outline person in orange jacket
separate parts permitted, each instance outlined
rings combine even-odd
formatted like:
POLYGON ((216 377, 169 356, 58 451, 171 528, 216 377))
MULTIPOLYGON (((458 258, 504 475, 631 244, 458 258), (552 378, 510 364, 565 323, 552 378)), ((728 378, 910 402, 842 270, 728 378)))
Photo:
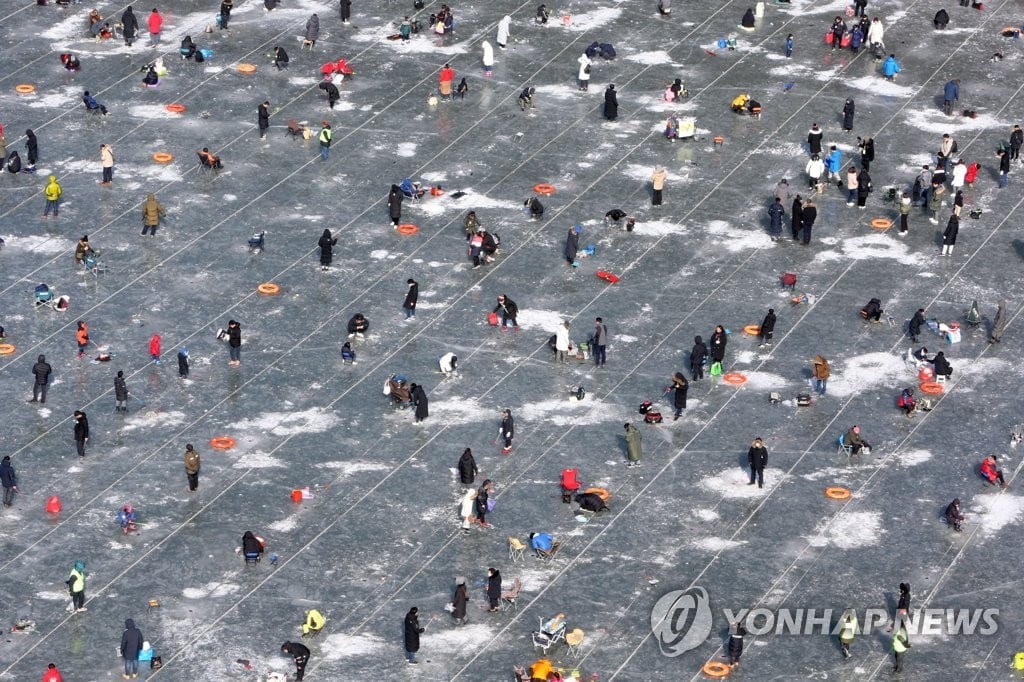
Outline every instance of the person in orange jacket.
POLYGON ((154 363, 160 364, 161 348, 161 338, 159 334, 154 333, 149 342, 149 352, 154 363))
POLYGON ((76 338, 78 347, 77 357, 82 358, 85 354, 85 350, 89 343, 89 338, 88 327, 84 321, 79 320, 77 324, 76 338))
POLYGON ((451 99, 453 84, 455 73, 449 64, 446 63, 439 73, 439 89, 442 100, 447 101, 451 99))

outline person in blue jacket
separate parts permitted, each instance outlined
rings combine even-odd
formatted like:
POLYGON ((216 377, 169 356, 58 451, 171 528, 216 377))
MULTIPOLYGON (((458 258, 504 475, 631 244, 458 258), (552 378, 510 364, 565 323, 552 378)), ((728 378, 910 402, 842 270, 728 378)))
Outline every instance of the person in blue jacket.
POLYGON ((547 552, 551 550, 553 546, 553 539, 550 534, 541 532, 543 533, 531 533, 529 539, 531 548, 538 552, 538 557, 540 551, 547 552))
POLYGON ((882 69, 883 75, 887 80, 893 81, 898 73, 900 73, 901 69, 894 55, 895 54, 890 54, 886 60, 883 63, 882 69))
POLYGON ((825 165, 828 172, 830 181, 835 180, 838 187, 842 185, 839 173, 842 167, 842 152, 834 145, 830 147, 830 151, 825 160, 825 165))
POLYGON ((959 79, 953 79, 946 83, 944 87, 943 104, 943 108, 944 112, 947 116, 952 115, 954 103, 959 100, 959 79))
POLYGON ((782 221, 784 213, 784 209, 780 197, 776 197, 768 209, 768 213, 770 221, 769 230, 770 237, 773 241, 777 241, 781 238, 782 230, 782 221))

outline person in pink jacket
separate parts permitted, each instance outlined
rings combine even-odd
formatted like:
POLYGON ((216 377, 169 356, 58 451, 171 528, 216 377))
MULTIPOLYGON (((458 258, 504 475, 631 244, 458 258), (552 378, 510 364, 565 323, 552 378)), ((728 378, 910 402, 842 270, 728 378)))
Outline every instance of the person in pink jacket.
POLYGON ((158 44, 160 39, 160 34, 162 29, 163 19, 157 8, 154 8, 148 18, 148 30, 150 34, 150 44, 154 46, 158 44))

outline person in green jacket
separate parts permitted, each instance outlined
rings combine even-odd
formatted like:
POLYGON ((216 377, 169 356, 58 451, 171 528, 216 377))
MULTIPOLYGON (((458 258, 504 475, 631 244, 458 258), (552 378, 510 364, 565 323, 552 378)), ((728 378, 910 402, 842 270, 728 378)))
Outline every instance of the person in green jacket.
POLYGON ((62 189, 60 185, 57 181, 56 176, 50 175, 48 179, 48 183, 44 190, 46 201, 43 217, 48 217, 52 209, 54 217, 58 217, 59 211, 59 200, 62 194, 62 189))
POLYGON ((640 431, 631 423, 625 423, 624 426, 626 432, 628 467, 639 467, 642 456, 642 437, 640 431))
POLYGON ((86 582, 84 561, 78 559, 75 564, 66 583, 72 598, 72 603, 70 610, 78 613, 85 612, 86 608, 84 607, 86 582))
POLYGON ((844 658, 848 658, 852 656, 850 648, 858 629, 858 621, 853 609, 847 609, 843 615, 840 624, 839 637, 844 658))
POLYGON ((901 621, 900 626, 894 635, 892 641, 894 657, 894 663, 893 674, 898 673, 902 671, 902 659, 904 654, 910 647, 908 636, 905 626, 901 621))
POLYGON ((325 121, 318 137, 320 148, 321 159, 324 161, 328 160, 332 138, 332 133, 330 124, 325 121))

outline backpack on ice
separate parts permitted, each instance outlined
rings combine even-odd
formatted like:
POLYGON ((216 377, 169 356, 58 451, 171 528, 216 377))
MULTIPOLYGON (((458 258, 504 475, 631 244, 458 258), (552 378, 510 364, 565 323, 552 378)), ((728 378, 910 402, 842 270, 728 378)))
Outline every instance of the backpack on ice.
POLYGON ((652 402, 648 400, 644 400, 639 407, 639 412, 644 415, 644 422, 650 424, 655 424, 662 423, 663 419, 661 413, 654 406, 652 402))

